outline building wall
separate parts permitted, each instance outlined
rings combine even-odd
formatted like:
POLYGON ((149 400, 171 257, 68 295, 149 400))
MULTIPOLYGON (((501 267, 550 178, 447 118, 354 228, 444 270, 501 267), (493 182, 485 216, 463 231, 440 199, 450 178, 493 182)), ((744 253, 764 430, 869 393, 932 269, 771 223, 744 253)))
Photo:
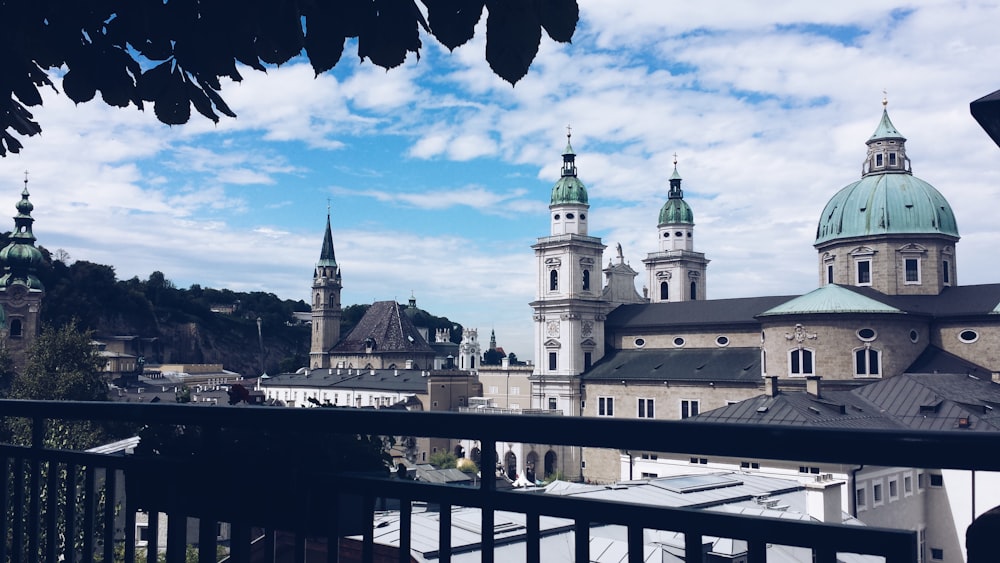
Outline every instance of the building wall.
POLYGON ((903 237, 877 237, 837 241, 833 244, 818 246, 819 256, 818 262, 820 286, 827 284, 827 265, 832 263, 834 267, 834 284, 856 286, 855 254, 863 247, 871 250, 871 287, 888 295, 937 295, 945 285, 942 267, 945 260, 949 263, 949 285, 957 285, 957 270, 953 239, 942 237, 927 237, 910 235, 903 237), (920 262, 920 284, 906 283, 904 261, 906 257, 918 258, 920 262))
MULTIPOLYGON (((670 383, 666 385, 661 381, 649 384, 634 381, 618 382, 586 381, 583 416, 635 419, 639 417, 639 399, 653 400, 653 420, 681 420, 683 407, 686 403, 690 416, 692 403, 696 403, 700 413, 760 395, 763 389, 762 383, 735 384, 718 382, 713 385, 670 383), (611 416, 599 414, 600 398, 605 398, 605 407, 609 398, 614 401, 614 410, 611 416)), ((621 478, 620 451, 600 448, 583 448, 582 460, 585 464, 583 471, 584 478, 590 481, 603 483, 616 481, 621 478)))
POLYGON ((1000 372, 1000 328, 996 323, 955 321, 937 322, 934 333, 930 335, 932 343, 946 351, 990 370, 995 374, 1000 372), (978 338, 972 342, 964 342, 960 339, 960 335, 967 330, 973 330, 978 334, 978 338))
POLYGON ((483 389, 483 397, 487 399, 498 408, 523 409, 531 408, 531 377, 533 366, 512 366, 506 369, 492 366, 478 369, 478 377, 483 389))
POLYGON ((790 373, 790 351, 800 346, 793 336, 796 332, 796 325, 801 324, 805 335, 800 347, 813 350, 814 374, 822 377, 826 380, 840 380, 869 379, 855 376, 855 350, 865 347, 866 343, 858 335, 858 329, 869 328, 876 330, 876 338, 869 343, 871 348, 881 352, 880 377, 890 377, 901 373, 912 364, 928 344, 928 322, 916 316, 887 314, 856 316, 842 314, 835 317, 811 317, 800 315, 792 317, 764 317, 762 324, 764 338, 765 364, 764 369, 765 375, 774 375, 784 378, 800 377, 790 373), (917 338, 915 342, 910 337, 911 331, 916 331, 917 338))
POLYGON ((761 335, 759 327, 755 325, 747 327, 712 327, 708 328, 692 327, 666 327, 661 329, 653 328, 645 330, 627 330, 616 332, 612 335, 612 346, 618 349, 667 349, 680 348, 674 344, 674 339, 679 337, 685 339, 682 348, 705 348, 712 349, 722 347, 760 347, 761 335), (718 342, 719 337, 725 337, 729 342, 724 346, 720 346, 718 342), (644 342, 641 347, 636 344, 636 338, 641 338, 644 342))

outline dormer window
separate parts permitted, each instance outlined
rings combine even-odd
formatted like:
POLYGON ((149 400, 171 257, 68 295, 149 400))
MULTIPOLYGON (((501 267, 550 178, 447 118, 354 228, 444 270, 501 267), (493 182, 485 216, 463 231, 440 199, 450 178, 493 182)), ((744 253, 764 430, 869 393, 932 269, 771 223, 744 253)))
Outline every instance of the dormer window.
POLYGON ((883 155, 881 154, 876 154, 875 157, 875 167, 879 167, 883 166, 883 155))
POLYGON ((889 165, 892 166, 896 166, 897 162, 897 157, 896 153, 892 152, 894 153, 889 153, 889 165))

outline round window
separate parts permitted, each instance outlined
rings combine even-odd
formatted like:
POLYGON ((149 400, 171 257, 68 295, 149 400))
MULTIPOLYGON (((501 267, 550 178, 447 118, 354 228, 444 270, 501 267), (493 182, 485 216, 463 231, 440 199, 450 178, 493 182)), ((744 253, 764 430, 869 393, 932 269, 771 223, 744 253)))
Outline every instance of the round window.
POLYGON ((669 238, 670 235, 669 232, 664 232, 663 235, 664 238, 669 238))
POLYGON ((673 342, 674 346, 678 347, 682 347, 685 343, 685 339, 681 337, 674 337, 673 342))
POLYGON ((677 231, 676 233, 675 231, 675 236, 678 237, 682 237, 683 235, 683 233, 679 231, 677 231))
POLYGON ((642 338, 635 338, 634 343, 634 345, 638 348, 642 348, 645 344, 645 340, 642 338))
POLYGON ((728 337, 724 336, 718 336, 715 341, 718 346, 723 347, 728 345, 730 341, 728 337))
POLYGON ((869 328, 862 328, 857 331, 857 335, 859 339, 866 342, 875 340, 877 336, 876 330, 869 328))
POLYGON ((557 220, 559 220, 561 218, 560 214, 556 214, 555 216, 554 214, 554 219, 557 220))
POLYGON ((692 237, 692 233, 690 232, 688 232, 687 235, 688 238, 691 238, 692 237))
POLYGON ((580 220, 585 220, 586 218, 586 214, 580 214, 580 220))
POLYGON ((972 343, 978 340, 979 335, 976 331, 972 330, 965 330, 960 332, 958 336, 959 340, 965 343, 972 343))
POLYGON ((915 330, 911 330, 909 334, 909 336, 910 340, 914 343, 918 342, 919 338, 919 332, 915 330))
POLYGON ((567 213, 566 216, 567 219, 572 219, 575 217, 573 213, 567 213))

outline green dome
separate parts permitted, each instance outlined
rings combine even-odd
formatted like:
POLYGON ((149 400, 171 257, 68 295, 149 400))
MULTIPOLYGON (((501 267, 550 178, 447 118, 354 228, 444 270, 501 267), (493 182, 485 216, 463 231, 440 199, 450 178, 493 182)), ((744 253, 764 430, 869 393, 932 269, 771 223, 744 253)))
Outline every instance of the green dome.
POLYGON ((563 155, 563 163, 560 178, 552 188, 550 205, 573 204, 588 205, 588 195, 583 182, 578 179, 575 163, 575 154, 570 143, 570 135, 567 133, 567 143, 563 155))
POLYGON ((818 223, 815 245, 843 239, 895 234, 918 235, 943 235, 957 239, 959 235, 953 211, 944 196, 930 184, 913 176, 905 147, 906 140, 889 119, 888 112, 884 108, 881 120, 875 132, 867 142, 868 152, 861 179, 843 188, 828 201, 818 223))
POLYGON ((584 184, 575 176, 562 176, 556 183, 552 189, 551 200, 551 205, 564 204, 588 204, 588 195, 584 184))
POLYGON ((688 204, 682 199, 669 199, 661 208, 659 216, 659 225, 676 223, 694 224, 693 212, 688 204))
POLYGON ((815 245, 840 239, 890 234, 940 234, 959 238, 956 220, 949 204, 942 194, 928 183, 909 174, 886 173, 869 175, 845 187, 830 199, 823 211, 818 225, 815 245))

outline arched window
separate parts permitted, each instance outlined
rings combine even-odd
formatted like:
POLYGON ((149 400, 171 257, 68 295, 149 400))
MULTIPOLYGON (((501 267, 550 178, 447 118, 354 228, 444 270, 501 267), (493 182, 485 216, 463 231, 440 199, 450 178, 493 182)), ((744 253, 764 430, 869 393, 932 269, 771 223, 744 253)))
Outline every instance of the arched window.
POLYGON ((544 457, 544 474, 546 478, 552 475, 556 472, 556 464, 557 458, 556 454, 553 450, 549 450, 544 457))
POLYGON ((537 478, 536 471, 538 464, 538 455, 535 451, 531 451, 526 455, 525 476, 528 481, 534 482, 537 478))
POLYGON ((669 287, 668 282, 664 281, 660 283, 660 301, 669 301, 669 287))
POLYGON ((12 319, 10 323, 10 329, 9 336, 12 338, 20 338, 23 336, 22 323, 20 319, 12 319))
POLYGON ((582 288, 585 292, 590 290, 590 272, 588 269, 584 269, 582 276, 582 288))
POLYGON ((695 281, 690 282, 690 299, 693 300, 697 300, 697 285, 695 281))
POLYGON ((812 350, 803 348, 801 349, 794 349, 789 352, 789 371, 790 375, 799 376, 803 376, 814 375, 814 354, 812 350))
POLYGON ((459 445, 456 445, 454 449, 454 453, 455 457, 460 459, 465 457, 465 451, 462 445, 458 444, 459 445))
POLYGON ((517 479, 517 456, 511 451, 507 451, 504 457, 504 467, 508 478, 513 481, 517 479))
POLYGON ((549 278, 550 291, 558 291, 558 271, 554 269, 550 271, 549 278))
POLYGON ((881 351, 869 348, 859 348, 854 351, 855 359, 855 375, 858 377, 881 377, 881 351))

